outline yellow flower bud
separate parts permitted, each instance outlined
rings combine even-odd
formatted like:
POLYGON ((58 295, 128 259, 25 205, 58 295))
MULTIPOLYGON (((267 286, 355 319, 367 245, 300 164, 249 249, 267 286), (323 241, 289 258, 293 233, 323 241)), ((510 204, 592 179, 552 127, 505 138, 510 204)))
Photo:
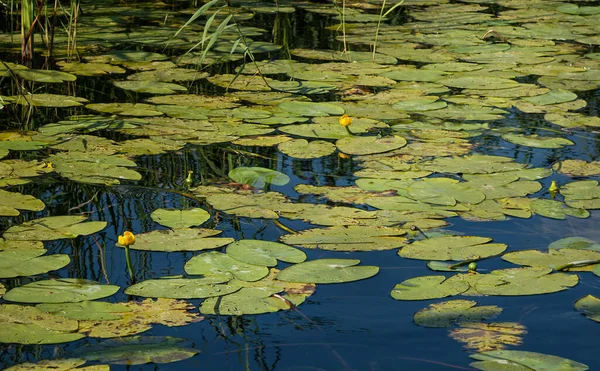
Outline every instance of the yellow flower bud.
POLYGON ((128 231, 125 231, 123 235, 118 236, 118 243, 123 246, 127 246, 132 245, 135 243, 135 237, 133 233, 128 231))
POLYGON ((347 159, 351 157, 350 155, 340 152, 338 152, 338 156, 343 159, 347 159))
POLYGON ((345 127, 349 126, 352 122, 352 118, 349 115, 345 114, 341 116, 339 120, 340 125, 341 125, 345 127))
POLYGON ((559 187, 556 182, 556 181, 553 180, 548 190, 551 193, 555 193, 559 191, 559 187))

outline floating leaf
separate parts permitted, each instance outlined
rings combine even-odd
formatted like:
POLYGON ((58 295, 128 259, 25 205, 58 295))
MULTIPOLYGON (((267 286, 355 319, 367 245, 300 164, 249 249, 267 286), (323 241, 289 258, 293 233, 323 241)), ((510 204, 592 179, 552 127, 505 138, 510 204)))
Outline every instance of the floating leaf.
POLYGON ((393 136, 380 138, 376 137, 365 136, 361 137, 357 136, 348 136, 337 141, 336 146, 341 152, 354 155, 366 155, 387 152, 404 147, 408 143, 405 139, 399 136, 393 136))
POLYGON ((50 156, 47 160, 55 165, 55 171, 61 175, 74 181, 91 184, 96 184, 111 185, 120 184, 120 180, 141 180, 141 174, 127 167, 137 166, 134 162, 123 156, 119 155, 114 155, 96 154, 91 157, 88 153, 80 152, 69 152, 67 153, 58 153, 50 156))
POLYGON ((280 243, 268 241, 243 239, 230 244, 227 248, 226 253, 236 259, 245 263, 256 265, 262 265, 271 267, 277 265, 277 259, 289 263, 299 263, 306 260, 306 254, 300 250, 280 243))
POLYGON ((24 79, 30 81, 48 83, 62 83, 66 81, 74 81, 78 78, 76 76, 69 73, 52 70, 23 69, 14 70, 15 74, 24 79))
POLYGON ((27 362, 18 364, 5 369, 5 371, 47 371, 51 370, 56 371, 75 371, 79 370, 90 371, 110 371, 110 366, 106 365, 97 365, 79 368, 76 367, 82 365, 87 361, 84 359, 71 358, 69 359, 58 359, 44 360, 34 363, 27 362))
POLYGON ((310 283, 286 282, 274 279, 280 272, 272 268, 270 273, 267 277, 255 282, 247 282, 232 280, 229 284, 238 285, 243 285, 242 289, 232 294, 223 296, 218 298, 209 298, 203 302, 200 307, 200 311, 207 314, 230 315, 235 315, 269 313, 276 312, 280 310, 289 310, 303 303, 307 297, 313 294, 315 290, 315 285, 310 283))
POLYGON ((345 113, 344 109, 334 104, 329 103, 293 101, 288 102, 284 102, 278 105, 279 108, 285 111, 289 112, 298 116, 307 116, 311 117, 318 116, 341 115, 345 113))
POLYGON ((184 360, 193 356, 200 352, 192 348, 182 347, 181 343, 186 343, 185 339, 180 338, 156 336, 135 336, 119 339, 111 339, 95 345, 88 345, 77 348, 73 350, 73 356, 84 358, 90 361, 98 361, 107 363, 129 365, 137 365, 149 363, 153 363, 162 364, 184 360))
POLYGON ((80 339, 83 335, 76 333, 78 326, 78 322, 70 319, 45 313, 33 307, 10 304, 0 304, 0 342, 5 343, 34 344, 51 344, 68 342, 80 339))
POLYGON ((79 332, 86 333, 89 337, 106 338, 119 337, 138 334, 150 329, 152 324, 159 324, 171 327, 176 326, 182 326, 191 323, 197 322, 204 319, 197 314, 188 311, 195 307, 188 302, 171 299, 160 298, 155 301, 151 299, 147 299, 142 302, 130 301, 119 305, 131 310, 122 314, 121 318, 110 320, 90 320, 80 321, 80 325, 79 332))
POLYGON ((512 350, 494 350, 470 355, 471 358, 482 361, 469 364, 475 368, 488 371, 499 370, 515 370, 519 371, 523 370, 548 371, 584 371, 590 369, 586 365, 564 358, 556 356, 533 352, 512 350))
POLYGON ((502 78, 486 76, 455 76, 439 79, 436 82, 450 87, 475 89, 486 90, 496 90, 516 87, 520 84, 513 80, 502 78))
POLYGON ((200 225, 210 218, 210 214, 201 208, 195 208, 191 209, 180 210, 176 209, 158 209, 152 212, 150 216, 155 222, 173 229, 178 229, 187 228, 200 225))
POLYGON ((17 216, 21 214, 17 209, 23 210, 40 211, 45 208, 45 204, 40 200, 30 195, 26 195, 19 193, 0 190, 0 216, 17 216))
POLYGON ((587 162, 583 160, 575 159, 571 159, 567 160, 564 160, 554 165, 553 168, 557 171, 563 174, 567 174, 573 176, 591 176, 600 175, 600 161, 587 162))
POLYGON ((578 98, 576 93, 571 92, 566 90, 562 90, 553 90, 549 92, 544 94, 531 97, 523 98, 527 101, 539 105, 550 105, 563 103, 573 101, 578 98))
POLYGON ((233 242, 233 238, 215 237, 211 237, 221 233, 221 231, 208 229, 190 229, 183 228, 174 230, 157 230, 142 234, 136 235, 136 243, 128 248, 132 249, 148 251, 164 251, 168 252, 179 251, 196 251, 212 249, 224 246, 233 242))
POLYGON ((519 145, 537 148, 561 148, 570 145, 574 145, 574 143, 566 138, 548 137, 543 137, 536 135, 510 134, 504 134, 502 138, 512 143, 519 145))
POLYGON ((17 96, 13 103, 25 106, 44 107, 72 107, 81 106, 89 100, 79 97, 61 95, 53 94, 32 94, 30 95, 17 96))
POLYGON ((536 250, 524 250, 511 252, 503 255, 502 259, 518 265, 533 266, 549 267, 555 270, 561 270, 600 263, 600 252, 590 250, 578 249, 558 249, 554 248, 544 252, 536 250))
POLYGON ((584 249, 589 250, 600 251, 600 244, 599 244, 592 240, 584 237, 575 236, 573 237, 568 237, 552 242, 548 247, 548 249, 561 249, 565 248, 574 249, 584 249))
POLYGON ((476 306, 476 301, 464 300, 450 300, 442 302, 431 304, 427 307, 415 313, 413 319, 416 325, 427 327, 449 327, 466 322, 475 322, 493 318, 502 313, 502 308, 495 306, 476 306))
POLYGON ((227 275, 213 275, 202 278, 173 278, 153 279, 140 282, 133 285, 124 290, 126 294, 147 297, 164 298, 187 299, 207 298, 209 297, 226 295, 239 290, 242 286, 224 283, 230 280, 231 276, 227 275))
POLYGON ((43 249, 36 249, 34 250, 14 250, 0 251, 0 278, 9 278, 22 276, 22 277, 46 273, 53 270, 57 270, 65 266, 70 263, 70 257, 65 254, 55 254, 44 256, 40 256, 47 251, 43 249))
POLYGON ((596 322, 600 322, 600 299, 592 295, 587 295, 577 300, 574 304, 575 309, 581 312, 588 318, 596 322))
POLYGON ((372 266, 357 266, 361 260, 351 259, 320 259, 296 264, 281 270, 277 276, 277 280, 292 282, 319 283, 339 283, 356 281, 372 277, 378 273, 380 267, 372 266))
POLYGON ((291 157, 303 159, 311 159, 323 157, 330 155, 335 152, 336 146, 331 143, 320 140, 308 141, 304 139, 292 139, 292 140, 284 142, 278 145, 278 149, 283 153, 291 157))
POLYGON ((469 289, 469 284, 459 279, 454 276, 447 279, 445 276, 438 275, 436 276, 425 276, 417 277, 406 280, 401 283, 396 285, 391 292, 391 296, 397 300, 424 300, 447 297, 461 294, 469 289))
POLYGON ((394 249, 402 246, 408 241, 402 235, 406 234, 406 231, 398 228, 355 226, 334 226, 327 228, 321 228, 305 230, 296 234, 290 234, 282 236, 280 240, 285 243, 291 245, 298 245, 306 248, 339 251, 373 251, 394 249))
POLYGON ((501 254, 507 247, 507 245, 498 243, 488 244, 492 238, 469 236, 441 236, 414 242, 403 247, 398 253, 401 257, 414 259, 429 260, 464 260, 481 259, 501 254))
POLYGON ((131 311, 129 308, 118 303, 114 303, 91 301, 80 301, 82 302, 68 303, 48 303, 36 305, 36 308, 44 312, 76 320, 92 320, 96 321, 107 320, 112 320, 122 318, 123 314, 131 311))
POLYGON ((245 263, 235 259, 229 255, 217 252, 208 252, 196 256, 187 261, 184 267, 185 271, 189 274, 196 275, 224 275, 236 278, 243 281, 256 281, 266 276, 270 272, 266 266, 253 265, 245 263))
POLYGON ((468 282, 470 289, 465 295, 498 295, 505 296, 536 295, 562 291, 574 286, 578 283, 579 279, 576 275, 561 273, 556 273, 550 274, 553 269, 544 267, 527 267, 523 268, 514 268, 495 270, 488 274, 466 275, 459 275, 454 277, 460 277, 468 282))
POLYGON ((177 84, 165 82, 155 81, 114 81, 114 85, 122 89, 127 90, 133 91, 138 93, 159 94, 174 94, 183 91, 188 91, 185 87, 177 84))
POLYGON ((107 223, 103 221, 94 221, 86 222, 87 217, 83 216, 55 216, 43 218, 34 219, 24 223, 10 227, 4 232, 3 237, 8 240, 17 240, 21 241, 36 240, 54 240, 66 238, 74 238, 81 235, 89 235, 97 232, 105 228, 107 223))
POLYGON ((546 199, 535 199, 531 204, 531 210, 537 214, 550 218, 557 219, 566 219, 566 215, 572 216, 578 218, 586 218, 590 216, 590 214, 587 210, 578 208, 573 208, 568 206, 564 203, 559 201, 546 199))
POLYGON ((14 288, 4 295, 4 299, 10 301, 28 303, 53 303, 76 302, 87 300, 93 300, 110 296, 118 291, 120 287, 113 285, 103 285, 96 282, 82 279, 68 278, 62 278, 54 280, 47 280, 32 282, 22 286, 14 288))
POLYGON ((522 345, 522 335, 527 333, 525 326, 518 323, 511 322, 489 323, 468 322, 459 324, 460 328, 450 329, 449 336, 453 339, 465 344, 464 347, 467 349, 482 352, 504 349, 508 345, 522 345))
POLYGON ((267 184, 272 184, 282 186, 289 183, 290 179, 287 175, 277 171, 265 168, 257 167, 239 167, 230 171, 228 175, 230 178, 239 183, 251 185, 256 188, 263 188, 267 184))

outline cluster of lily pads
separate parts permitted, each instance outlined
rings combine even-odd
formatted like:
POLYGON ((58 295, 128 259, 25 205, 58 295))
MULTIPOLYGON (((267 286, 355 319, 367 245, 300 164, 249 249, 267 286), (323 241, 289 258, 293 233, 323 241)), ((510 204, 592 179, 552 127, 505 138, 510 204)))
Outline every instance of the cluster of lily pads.
MULTIPOLYGON (((586 218, 600 206, 600 186, 594 178, 600 175, 600 162, 563 157, 546 167, 530 167, 509 157, 490 154, 484 143, 491 138, 500 145, 531 153, 536 149, 565 151, 600 125, 600 118, 585 113, 587 102, 579 96, 600 88, 600 53, 589 52, 588 44, 599 45, 600 8, 557 1, 495 1, 502 9, 495 17, 485 1, 405 0, 411 21, 400 25, 378 21, 378 3, 346 8, 282 0, 276 5, 230 1, 228 9, 239 22, 261 13, 281 16, 298 11, 331 15, 332 29, 344 28, 338 40, 349 46, 349 52, 292 48, 287 56, 274 60, 282 45, 263 41, 268 30, 242 26, 243 39, 231 28, 220 33, 218 40, 207 53, 183 53, 198 43, 196 36, 217 31, 218 23, 195 22, 180 30, 181 21, 192 14, 184 9, 166 21, 162 10, 139 9, 99 2, 80 22, 78 45, 83 49, 131 42, 149 51, 116 50, 109 53, 84 53, 81 61, 59 61, 56 70, 39 70, 12 63, 0 64, 0 76, 15 77, 36 85, 70 84, 82 76, 103 79, 109 75, 115 88, 138 95, 129 102, 94 103, 83 97, 47 93, 43 90, 0 97, 5 110, 57 108, 73 110, 74 115, 27 132, 0 133, 0 156, 14 158, 17 152, 48 150, 52 154, 37 160, 0 160, 0 187, 20 186, 40 177, 58 176, 79 183, 108 186, 141 180, 138 156, 159 155, 195 146, 226 146, 268 148, 279 158, 307 161, 333 159, 352 168, 353 186, 297 184, 294 188, 300 199, 281 187, 290 183, 288 174, 254 165, 227 168, 228 177, 244 187, 209 184, 188 187, 183 193, 230 217, 270 219, 288 232, 278 242, 220 237, 220 230, 199 228, 213 216, 203 208, 154 210, 152 220, 171 229, 137 234, 133 250, 178 252, 203 251, 185 262, 182 275, 145 280, 125 288, 125 294, 155 299, 118 303, 94 301, 117 293, 119 286, 68 278, 37 281, 7 290, 0 282, 0 295, 6 301, 36 305, 0 304, 0 342, 28 344, 60 343, 88 337, 107 338, 138 334, 157 324, 177 326, 202 320, 183 299, 202 299, 199 309, 202 314, 237 315, 293 310, 314 293, 318 285, 367 279, 377 274, 379 267, 360 265, 360 260, 331 258, 306 261, 305 249, 352 252, 397 249, 401 258, 425 260, 432 271, 454 273, 414 277, 389 288, 396 300, 428 300, 454 296, 539 295, 565 290, 576 285, 580 278, 573 272, 590 271, 600 276, 600 250, 594 241, 574 237, 554 242, 548 249, 505 252, 508 246, 485 237, 454 235, 440 229, 456 217, 471 221, 491 221, 538 216, 556 219, 586 218), (496 256, 519 267, 484 272, 466 268, 467 264, 496 256), (208 74, 196 64, 237 63, 236 74, 208 74), (535 128, 519 125, 516 115, 537 114, 541 119, 535 128), (220 89, 221 95, 190 94, 199 82, 220 89), (127 16, 141 17, 157 25, 129 30, 127 16), (297 219, 313 227, 295 232, 285 225, 297 219), (545 190, 552 179, 561 181, 558 193, 545 190), (176 58, 157 52, 156 46, 167 47, 176 58), (374 52, 359 51, 378 39, 374 52), (240 64, 250 52, 257 63, 240 64), (104 133, 117 133, 122 140, 103 138, 104 133), (317 203, 299 200, 312 197, 317 203)), ((483 370, 514 369, 546 370, 560 361, 570 370, 586 370, 587 366, 555 356, 500 349, 519 344, 526 329, 516 322, 486 322, 500 314, 503 309, 461 299, 432 304, 414 315, 416 325, 451 328, 450 336, 477 352, 472 366, 483 370)), ((0 278, 32 276, 60 269, 71 263, 66 254, 46 254, 42 241, 90 235, 104 229, 107 223, 80 216, 51 216, 8 227, 0 244, 0 278)), ((182 339, 133 337, 107 346, 130 350, 149 349, 141 359, 95 358, 99 352, 84 346, 76 355, 82 359, 133 362, 185 359, 198 351, 178 345, 182 339)), ((0 215, 8 217, 44 210, 46 204, 34 196, 0 189, 0 215)), ((600 299, 590 295, 577 300, 574 307, 594 321, 600 321, 600 299)), ((77 367, 86 361, 75 360, 70 367, 77 367)))

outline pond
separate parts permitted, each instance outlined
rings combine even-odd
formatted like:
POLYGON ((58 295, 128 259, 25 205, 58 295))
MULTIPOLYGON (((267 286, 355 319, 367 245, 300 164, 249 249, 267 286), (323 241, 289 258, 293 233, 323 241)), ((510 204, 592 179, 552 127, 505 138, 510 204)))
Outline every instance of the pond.
POLYGON ((537 0, 273 1, 180 1, 154 2, 78 1, 45 3, 24 1, 1 4, 0 125, 0 369, 107 370, 582 370, 599 368, 595 342, 600 319, 600 216, 599 105, 600 89, 600 1, 537 0))

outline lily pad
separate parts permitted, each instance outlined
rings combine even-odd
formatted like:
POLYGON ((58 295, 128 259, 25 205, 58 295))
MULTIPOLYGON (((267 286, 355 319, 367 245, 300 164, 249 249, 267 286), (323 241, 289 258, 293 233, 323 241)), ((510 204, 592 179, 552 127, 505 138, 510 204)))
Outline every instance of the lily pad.
POLYGON ((155 222, 173 229, 178 229, 187 228, 200 225, 210 218, 210 214, 201 208, 195 208, 191 209, 180 210, 176 209, 158 209, 152 212, 150 216, 155 222))
POLYGON ((79 368, 76 367, 82 365, 87 362, 85 359, 71 358, 65 359, 47 359, 34 363, 28 362, 17 364, 5 369, 5 371, 47 371, 51 370, 56 371, 75 371, 79 370, 86 371, 110 371, 110 366, 106 365, 98 365, 79 368))
POLYGON ((566 219, 566 215, 572 216, 578 218, 586 218, 590 216, 590 214, 588 210, 577 208, 573 208, 568 206, 564 203, 559 201, 546 199, 535 199, 531 204, 531 210, 537 214, 546 217, 556 219, 566 219))
POLYGON ((226 275, 213 275, 202 278, 173 278, 151 279, 137 283, 125 289, 126 294, 146 297, 184 299, 195 299, 226 295, 238 290, 243 286, 231 284, 226 284, 231 278, 226 275))
POLYGON ((380 267, 372 266, 357 266, 361 260, 353 259, 321 259, 301 263, 293 265, 280 271, 276 278, 283 281, 294 282, 316 283, 318 284, 339 283, 356 281, 372 277, 378 273, 380 267))
POLYGON ((575 309, 581 312, 588 318, 596 322, 600 322, 600 299, 592 295, 587 295, 577 300, 574 304, 575 309))
POLYGON ((279 151, 291 157, 303 159, 313 159, 328 156, 335 152, 336 146, 329 142, 321 140, 308 141, 304 139, 293 139, 279 144, 278 147, 279 151))
POLYGON ((138 93, 159 94, 174 94, 183 91, 188 91, 185 87, 177 84, 165 82, 155 81, 115 81, 114 85, 122 89, 127 90, 133 91, 138 93))
POLYGON ((26 80, 30 81, 46 83, 62 83, 66 81, 74 81, 78 78, 76 76, 69 73, 52 70, 23 69, 17 69, 13 71, 20 77, 26 80))
POLYGON ((401 236, 405 235, 407 231, 397 228, 357 226, 335 226, 327 228, 308 229, 296 234, 290 234, 280 237, 281 241, 287 244, 301 246, 306 248, 339 251, 371 251, 388 250, 400 247, 406 244, 407 239, 401 236))
POLYGON ((153 363, 162 364, 184 360, 193 356, 200 351, 182 346, 187 340, 180 338, 156 336, 136 336, 118 339, 111 339, 95 345, 88 345, 77 348, 73 350, 73 356, 84 358, 90 361, 98 361, 107 363, 129 365, 137 365, 149 363, 153 363))
POLYGON ((28 303, 53 303, 76 302, 87 300, 93 300, 110 296, 119 291, 119 286, 111 285, 105 285, 89 280, 70 278, 60 278, 62 279, 37 281, 15 288, 7 292, 3 298, 9 301, 28 303))
POLYGON ((567 146, 576 144, 566 138, 550 137, 543 137, 536 135, 510 134, 505 134, 501 137, 511 143, 519 145, 537 148, 561 148, 567 146))
POLYGON ((499 306, 476 306, 478 302, 467 300, 450 300, 442 302, 431 304, 427 307, 415 313, 413 319, 416 325, 427 327, 450 327, 463 322, 471 322, 480 321, 496 317, 504 311, 499 306))
POLYGON ((39 310, 34 307, 10 304, 0 304, 0 343, 7 343, 30 344, 54 344, 75 341, 85 336, 76 332, 78 328, 78 322, 74 320, 46 313, 39 310))
POLYGON ((269 271, 266 266, 253 265, 245 263, 234 258, 229 255, 217 252, 209 252, 195 256, 186 262, 184 269, 188 274, 195 275, 224 275, 236 278, 243 281, 256 281, 268 275, 269 271))
POLYGON ((134 245, 129 246, 130 249, 148 251, 163 251, 167 252, 180 251, 197 251, 218 248, 234 242, 233 238, 217 237, 212 237, 221 233, 219 230, 205 229, 196 229, 178 228, 174 230, 157 230, 142 234, 136 235, 136 241, 134 245))
POLYGON ((283 110, 291 113, 298 116, 307 116, 311 117, 318 116, 341 115, 345 112, 343 108, 330 103, 311 102, 293 101, 285 102, 278 105, 279 108, 283 110))
POLYGON ((35 308, 44 312, 76 320, 92 320, 96 321, 109 320, 113 320, 122 318, 123 314, 132 311, 129 308, 118 303, 114 303, 91 301, 80 301, 82 302, 70 303, 48 303, 35 305, 35 308))
POLYGON ((578 236, 568 237, 552 242, 548 247, 548 249, 561 249, 565 248, 574 249, 584 249, 589 250, 600 251, 600 244, 599 244, 592 240, 587 238, 578 236))
POLYGON ((103 221, 94 221, 86 222, 87 217, 83 216, 55 216, 43 218, 34 219, 24 223, 10 227, 4 232, 3 237, 8 240, 17 240, 21 241, 38 240, 54 240, 66 238, 74 238, 81 235, 89 235, 97 232, 105 228, 107 223, 103 221))
POLYGON ((578 283, 579 279, 576 275, 561 273, 556 273, 550 274, 553 269, 545 267, 527 267, 523 268, 514 268, 495 270, 488 274, 466 275, 457 275, 469 282, 471 289, 464 295, 494 295, 507 296, 538 295, 562 291, 574 286, 578 283))
POLYGON ((277 259, 289 263, 299 263, 306 260, 306 254, 300 250, 281 243, 267 241, 243 239, 230 244, 227 248, 226 253, 237 260, 250 264, 267 266, 271 267, 277 265, 277 259))
POLYGON ((55 254, 44 256, 40 256, 47 251, 43 249, 37 249, 33 250, 12 250, 0 251, 0 278, 24 277, 34 275, 45 273, 62 268, 70 263, 70 257, 65 254, 55 254))
POLYGON ((272 184, 280 186, 286 185, 291 180, 287 175, 277 171, 265 168, 257 167, 239 167, 232 170, 228 174, 230 178, 239 183, 251 185, 256 188, 263 188, 267 184, 272 184))
POLYGON ((492 238, 469 236, 442 236, 416 241, 403 247, 398 253, 401 257, 414 259, 429 260, 463 260, 480 259, 501 254, 507 247, 507 245, 498 243, 489 243, 492 238))
POLYGON ((476 322, 466 322, 460 324, 458 328, 450 329, 449 336, 453 339, 464 344, 464 348, 480 352, 504 349, 509 345, 516 346, 521 345, 523 341, 523 335, 527 333, 525 326, 515 322, 484 323, 476 322))
POLYGON ((366 155, 387 152, 404 147, 408 143, 405 139, 399 136, 393 136, 380 138, 369 136, 349 136, 344 138, 339 139, 336 143, 337 148, 343 153, 355 155, 366 155))
POLYGON ((438 275, 434 276, 425 276, 417 277, 406 280, 401 283, 396 285, 391 292, 391 296, 397 300, 424 300, 447 297, 461 294, 469 289, 469 284, 459 279, 454 276, 447 279, 445 276, 438 275))
POLYGON ((533 266, 549 267, 555 270, 563 270, 569 268, 574 268, 582 266, 588 266, 600 263, 600 252, 590 250, 566 248, 568 249, 550 249, 546 252, 535 250, 524 250, 512 252, 503 255, 502 259, 518 265, 533 266))
POLYGON ((96 184, 111 185, 120 184, 120 180, 141 180, 141 174, 127 167, 137 166, 134 162, 123 156, 119 155, 96 154, 90 157, 89 153, 73 151, 74 152, 59 153, 52 155, 47 159, 55 165, 55 171, 61 175, 74 181, 91 184, 96 184))
POLYGON ((26 195, 19 193, 0 190, 0 216, 17 216, 21 214, 18 209, 22 210, 39 211, 43 210, 45 208, 45 204, 40 200, 30 195, 26 195))
POLYGON ((491 371, 510 370, 523 371, 527 370, 544 371, 584 371, 590 369, 587 365, 568 359, 556 356, 541 353, 513 350, 494 350, 470 355, 470 357, 481 361, 472 363, 469 365, 481 370, 491 371))

